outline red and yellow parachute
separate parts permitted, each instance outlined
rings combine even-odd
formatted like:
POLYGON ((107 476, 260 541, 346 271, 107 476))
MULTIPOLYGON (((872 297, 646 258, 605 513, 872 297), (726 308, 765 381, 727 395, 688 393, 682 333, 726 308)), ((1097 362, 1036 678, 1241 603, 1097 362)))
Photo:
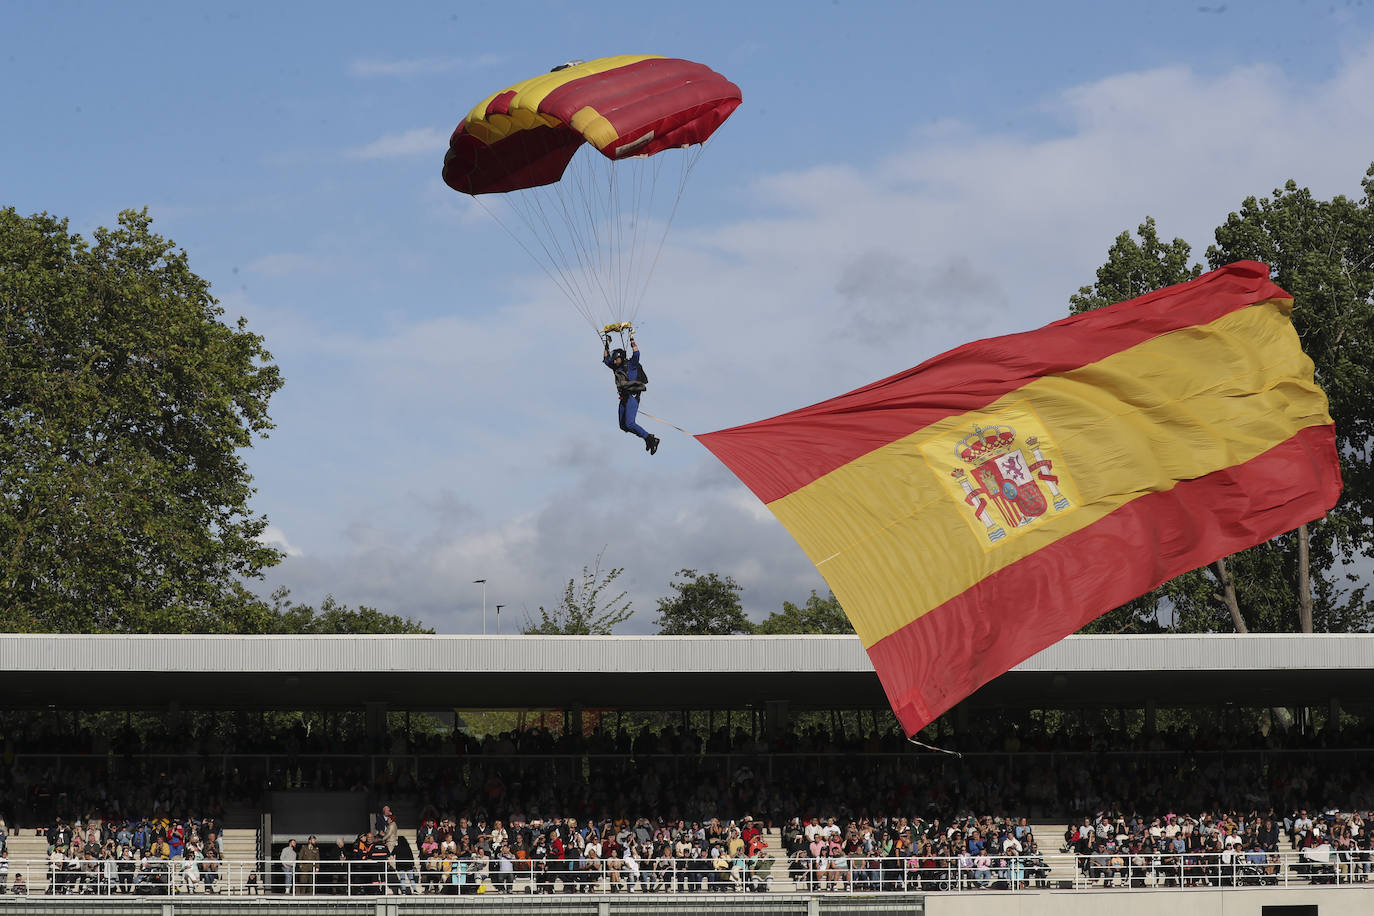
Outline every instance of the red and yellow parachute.
POLYGON ((686 180, 705 143, 742 101, 738 86, 699 62, 648 55, 623 55, 564 65, 492 94, 473 108, 453 133, 443 167, 443 181, 455 190, 469 195, 498 195, 501 206, 491 211, 534 259, 540 262, 593 326, 633 320, 686 180), (677 182, 659 181, 668 170, 676 171, 677 182))

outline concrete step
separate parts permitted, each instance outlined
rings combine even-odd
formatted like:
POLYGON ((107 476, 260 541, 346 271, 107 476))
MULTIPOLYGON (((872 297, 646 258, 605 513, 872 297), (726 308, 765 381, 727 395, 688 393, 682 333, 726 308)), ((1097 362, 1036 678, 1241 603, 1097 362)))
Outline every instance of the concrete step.
POLYGON ((230 828, 225 830, 221 838, 222 856, 227 861, 252 861, 257 859, 257 831, 252 829, 238 828, 230 828))
POLYGON ((48 886, 46 863, 48 852, 48 844, 45 836, 38 836, 31 828, 9 834, 6 843, 6 848, 10 864, 9 882, 13 882, 19 874, 23 874, 31 894, 43 894, 48 886))

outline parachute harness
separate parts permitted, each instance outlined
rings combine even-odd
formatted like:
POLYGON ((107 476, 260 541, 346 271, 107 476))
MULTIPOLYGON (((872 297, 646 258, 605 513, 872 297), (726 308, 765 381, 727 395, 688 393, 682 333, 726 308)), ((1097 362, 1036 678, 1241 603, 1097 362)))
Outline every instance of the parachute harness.
MULTIPOLYGON (((620 321, 608 324, 602 327, 598 333, 603 342, 613 334, 619 334, 621 349, 628 349, 628 341, 633 338, 634 332, 632 321, 620 321)), ((688 436, 694 435, 684 429, 666 420, 645 411, 641 408, 637 414, 642 417, 647 417, 672 428, 688 436)))

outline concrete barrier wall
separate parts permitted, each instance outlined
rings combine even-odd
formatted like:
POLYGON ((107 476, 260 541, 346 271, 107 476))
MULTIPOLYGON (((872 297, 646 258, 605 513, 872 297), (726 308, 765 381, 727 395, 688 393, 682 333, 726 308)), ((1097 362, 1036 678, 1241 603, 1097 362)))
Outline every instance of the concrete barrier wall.
POLYGON ((1374 890, 1369 885, 1331 888, 1177 889, 1143 890, 1137 889, 930 894, 926 895, 774 894, 582 894, 545 896, 324 898, 181 896, 154 898, 129 898, 62 896, 0 897, 0 916, 299 916, 630 916, 1297 916, 1278 908, 1316 906, 1317 916, 1374 916, 1374 890))
MULTIPOLYGON (((1374 916, 1374 884, 1340 887, 1282 887, 1226 889, 1119 889, 1019 892, 1015 894, 930 894, 925 897, 925 916, 1195 916, 1266 916, 1265 907, 1317 905, 1319 916, 1374 916)), ((1268 916, 1285 916, 1273 912, 1268 916)))

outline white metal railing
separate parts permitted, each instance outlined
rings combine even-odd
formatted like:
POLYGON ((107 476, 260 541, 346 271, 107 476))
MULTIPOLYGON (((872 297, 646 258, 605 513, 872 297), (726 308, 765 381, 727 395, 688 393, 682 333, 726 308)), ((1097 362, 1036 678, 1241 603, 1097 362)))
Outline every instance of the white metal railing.
POLYGON ((1258 854, 1163 853, 1054 856, 1056 866, 1070 861, 1069 874, 1061 874, 1043 859, 1029 856, 959 857, 738 857, 734 859, 645 859, 631 864, 619 859, 515 860, 505 872, 499 862, 480 863, 465 859, 429 862, 406 870, 387 860, 299 862, 289 872, 280 861, 151 859, 9 859, 7 892, 13 893, 22 882, 28 894, 148 895, 187 894, 367 896, 391 893, 452 894, 477 893, 559 893, 575 891, 666 893, 769 891, 816 892, 921 892, 1003 890, 1013 892, 1042 888, 1235 886, 1367 883, 1374 868, 1369 851, 1319 849, 1258 854))

